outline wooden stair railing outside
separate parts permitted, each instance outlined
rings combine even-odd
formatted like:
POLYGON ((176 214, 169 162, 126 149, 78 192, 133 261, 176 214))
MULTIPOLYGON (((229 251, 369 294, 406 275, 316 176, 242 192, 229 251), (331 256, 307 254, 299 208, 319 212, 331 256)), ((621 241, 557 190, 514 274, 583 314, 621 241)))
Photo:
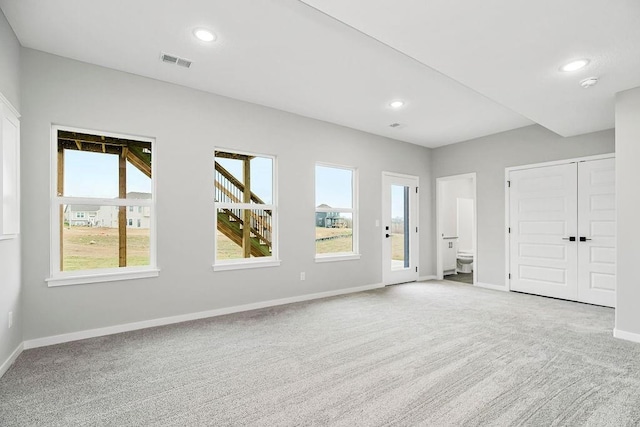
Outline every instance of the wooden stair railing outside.
MULTIPOLYGON (((251 218, 250 229, 253 236, 251 239, 251 254, 254 256, 270 256, 271 244, 271 211, 261 211, 265 214, 263 216, 251 210, 250 214, 251 218)), ((226 201, 234 203, 242 203, 242 195, 246 187, 221 165, 215 161, 215 170, 222 179, 215 179, 216 195, 216 201, 226 201)), ((228 209, 224 208, 218 215, 218 229, 226 236, 235 243, 242 247, 242 228, 244 225, 241 216, 241 209, 228 209), (238 228, 229 225, 233 223, 238 223, 238 228)), ((253 202, 257 204, 265 204, 258 196, 251 192, 250 197, 253 202)))

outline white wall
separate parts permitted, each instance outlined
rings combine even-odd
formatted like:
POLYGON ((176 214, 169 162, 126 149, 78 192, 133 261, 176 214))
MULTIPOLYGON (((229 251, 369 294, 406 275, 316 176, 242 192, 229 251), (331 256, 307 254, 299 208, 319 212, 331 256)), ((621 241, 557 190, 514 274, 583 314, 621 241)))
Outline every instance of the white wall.
POLYGON ((458 246, 458 251, 472 252, 474 247, 474 202, 473 198, 457 198, 457 224, 458 246))
POLYGON ((477 256, 479 268, 478 282, 501 286, 505 286, 505 248, 504 241, 505 221, 504 206, 505 184, 505 167, 614 152, 614 130, 602 131, 574 137, 564 138, 538 125, 526 127, 469 141, 437 148, 432 153, 432 170, 434 178, 473 172, 477 172, 476 183, 477 223, 478 227, 477 256))
POLYGON ((432 243, 431 150, 292 114, 55 56, 28 49, 22 49, 23 151, 23 215, 25 266, 24 272, 25 340, 138 321, 345 288, 381 283, 382 230, 374 222, 381 217, 381 173, 385 170, 418 175, 423 188, 420 194, 421 243, 420 276, 434 274, 432 243), (157 179, 158 245, 159 278, 48 288, 44 280, 49 274, 49 159, 50 129, 52 123, 92 129, 155 137, 157 158, 154 166, 157 179), (280 267, 234 271, 213 272, 213 154, 215 146, 276 155, 279 161, 280 267), (361 260, 322 264, 314 262, 314 165, 316 161, 339 163, 358 167, 360 174, 360 236, 361 260), (184 206, 190 206, 190 221, 184 221, 184 206), (301 271, 306 272, 306 281, 298 280, 301 271))
POLYGON ((619 93, 616 98, 616 170, 617 226, 617 286, 616 331, 636 334, 634 340, 640 340, 640 288, 638 268, 638 263, 640 259, 640 158, 640 87, 619 93))
POLYGON ((455 180, 442 182, 442 195, 441 199, 442 207, 442 219, 441 217, 442 232, 445 237, 451 237, 458 236, 457 221, 457 198, 473 198, 473 183, 472 179, 459 179, 455 180))
MULTIPOLYGON (((5 362, 22 341, 22 320, 21 286, 20 271, 21 267, 20 238, 0 241, 0 367, 5 362), (9 311, 13 312, 14 325, 8 330, 8 316, 9 311)), ((1 11, 0 12, 0 91, 16 109, 20 110, 20 84, 19 79, 20 45, 12 30, 1 11)))

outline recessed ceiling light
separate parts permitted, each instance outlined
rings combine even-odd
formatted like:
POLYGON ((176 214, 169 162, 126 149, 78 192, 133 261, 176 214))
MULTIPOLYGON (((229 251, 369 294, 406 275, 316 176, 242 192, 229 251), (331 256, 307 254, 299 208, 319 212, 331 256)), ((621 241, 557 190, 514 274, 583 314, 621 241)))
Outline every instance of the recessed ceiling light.
POLYGON ((597 84, 598 82, 598 78, 596 77, 590 77, 580 81, 580 85, 584 88, 586 89, 591 87, 597 84))
POLYGON ((560 70, 564 72, 569 72, 576 71, 583 68, 584 67, 590 62, 588 59, 578 59, 580 60, 575 60, 568 63, 561 67, 560 70))
POLYGON ((400 100, 395 100, 390 103, 389 106, 395 109, 398 109, 404 106, 404 101, 400 100))
POLYGON ((198 28, 193 31, 195 32, 194 33, 195 37, 202 41, 206 42, 210 42, 215 40, 216 39, 216 35, 212 32, 206 29, 202 28, 198 28))

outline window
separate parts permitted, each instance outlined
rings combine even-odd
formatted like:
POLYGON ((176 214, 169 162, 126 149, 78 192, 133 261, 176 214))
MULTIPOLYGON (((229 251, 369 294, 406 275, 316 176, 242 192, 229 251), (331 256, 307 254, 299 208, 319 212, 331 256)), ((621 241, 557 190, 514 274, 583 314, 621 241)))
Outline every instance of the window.
POLYGON ((358 259, 357 214, 357 170, 353 168, 320 164, 317 164, 315 170, 315 234, 316 258, 317 262, 349 259, 358 259))
POLYGON ((54 126, 52 134, 53 151, 52 168, 52 223, 51 276, 48 280, 50 286, 157 276, 155 256, 154 189, 152 174, 153 140, 100 133, 54 126), (133 224, 133 212, 142 208, 150 210, 150 219, 139 229, 129 229, 133 224))
POLYGON ((0 240, 13 238, 20 233, 20 197, 19 190, 20 172, 19 168, 20 164, 20 125, 17 112, 0 93, 0 209, 0 240))
POLYGON ((214 151, 215 219, 216 229, 214 270, 279 265, 277 257, 277 243, 276 222, 277 210, 275 184, 275 157, 227 151, 214 151))

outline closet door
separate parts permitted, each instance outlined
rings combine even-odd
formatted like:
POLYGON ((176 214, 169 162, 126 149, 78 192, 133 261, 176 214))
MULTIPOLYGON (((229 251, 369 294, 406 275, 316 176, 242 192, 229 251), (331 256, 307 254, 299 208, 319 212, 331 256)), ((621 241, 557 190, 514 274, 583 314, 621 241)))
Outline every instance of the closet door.
POLYGON ((510 290, 573 300, 577 299, 577 231, 577 196, 576 192, 577 182, 576 163, 512 171, 510 175, 510 290))
POLYGON ((615 159, 603 159, 578 163, 578 301, 613 307, 615 306, 615 289, 616 285, 615 268, 616 251, 615 244, 616 239, 615 182, 615 159))

